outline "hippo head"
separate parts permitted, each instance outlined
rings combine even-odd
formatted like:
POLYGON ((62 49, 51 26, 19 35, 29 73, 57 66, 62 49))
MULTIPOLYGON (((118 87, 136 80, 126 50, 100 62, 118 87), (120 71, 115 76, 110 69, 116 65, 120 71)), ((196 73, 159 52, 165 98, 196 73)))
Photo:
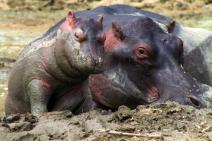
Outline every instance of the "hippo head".
POLYGON ((70 12, 69 12, 64 23, 61 26, 57 33, 57 40, 61 41, 62 40, 63 41, 62 46, 60 42, 60 46, 64 47, 65 56, 67 57, 71 66, 75 68, 83 73, 89 74, 90 73, 94 73, 98 72, 102 70, 103 54, 103 46, 105 38, 103 31, 103 27, 102 23, 104 18, 100 16, 98 20, 90 19, 77 18, 74 13, 70 12))
POLYGON ((133 108, 139 104, 148 104, 154 102, 176 101, 176 102, 187 105, 192 105, 196 107, 204 107, 209 106, 203 96, 205 89, 186 73, 183 68, 183 42, 176 36, 166 32, 159 27, 159 25, 149 18, 145 17, 142 17, 131 22, 124 26, 120 26, 115 23, 113 23, 110 31, 106 34, 105 49, 107 51, 106 66, 106 70, 103 74, 93 75, 89 78, 89 87, 95 101, 110 108, 116 108, 121 105, 126 105, 133 108))

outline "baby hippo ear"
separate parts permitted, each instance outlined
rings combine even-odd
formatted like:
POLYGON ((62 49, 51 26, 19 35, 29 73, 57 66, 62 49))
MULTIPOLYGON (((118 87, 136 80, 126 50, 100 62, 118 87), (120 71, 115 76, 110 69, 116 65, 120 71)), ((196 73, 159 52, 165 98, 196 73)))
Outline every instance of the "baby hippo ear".
POLYGON ((98 17, 97 21, 100 25, 101 29, 103 29, 103 16, 102 15, 98 17))
POLYGON ((74 27, 77 21, 76 16, 75 18, 75 13, 70 11, 67 16, 66 19, 68 23, 71 27, 74 27))
POLYGON ((176 23, 173 19, 166 27, 167 27, 167 29, 168 33, 172 33, 174 31, 176 23))
POLYGON ((124 38, 124 35, 122 31, 120 26, 115 22, 112 22, 112 31, 115 37, 121 40, 125 39, 124 38))

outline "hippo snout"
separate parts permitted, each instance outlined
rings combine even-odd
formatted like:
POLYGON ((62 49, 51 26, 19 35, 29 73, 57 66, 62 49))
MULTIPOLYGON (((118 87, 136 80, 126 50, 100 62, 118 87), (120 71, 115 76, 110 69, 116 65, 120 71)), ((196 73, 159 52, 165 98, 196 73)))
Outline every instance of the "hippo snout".
POLYGON ((188 104, 193 106, 197 108, 211 108, 212 106, 212 87, 208 85, 204 84, 199 84, 199 86, 200 94, 196 95, 198 96, 192 95, 187 96, 187 100, 188 104))
POLYGON ((206 101, 204 101, 200 98, 196 96, 192 95, 188 95, 190 96, 187 96, 186 100, 187 100, 188 105, 191 105, 197 108, 202 108, 207 107, 206 103, 204 102, 206 101))
POLYGON ((200 98, 201 98, 201 99, 205 105, 205 107, 211 108, 212 106, 212 87, 208 85, 204 84, 201 84, 201 88, 203 89, 203 93, 200 98))

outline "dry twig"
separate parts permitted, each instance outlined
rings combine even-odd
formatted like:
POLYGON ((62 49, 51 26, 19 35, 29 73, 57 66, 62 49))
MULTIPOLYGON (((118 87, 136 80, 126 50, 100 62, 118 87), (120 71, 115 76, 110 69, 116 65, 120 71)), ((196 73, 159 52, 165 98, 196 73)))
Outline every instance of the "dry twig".
POLYGON ((112 130, 98 130, 101 132, 106 132, 110 134, 116 135, 131 136, 141 137, 154 138, 161 138, 162 136, 162 135, 158 133, 156 134, 157 133, 151 134, 149 134, 145 133, 147 134, 135 133, 123 132, 112 130))

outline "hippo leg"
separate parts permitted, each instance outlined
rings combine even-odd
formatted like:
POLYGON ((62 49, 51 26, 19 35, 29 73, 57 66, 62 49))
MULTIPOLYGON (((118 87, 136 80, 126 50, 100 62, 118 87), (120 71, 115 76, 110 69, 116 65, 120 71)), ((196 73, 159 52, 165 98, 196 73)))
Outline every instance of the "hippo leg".
POLYGON ((90 111, 91 110, 97 108, 105 108, 103 107, 102 107, 96 103, 93 99, 93 98, 90 94, 86 96, 84 100, 74 111, 75 114, 78 114, 90 111))
POLYGON ((50 101, 48 105, 48 110, 51 111, 56 111, 69 110, 73 112, 73 110, 77 108, 82 102, 83 104, 84 98, 85 100, 83 93, 82 86, 80 85, 72 87, 70 90, 69 90, 60 94, 55 96, 56 97, 52 96, 52 99, 51 97, 50 101))
POLYGON ((93 102, 93 97, 92 97, 88 88, 88 86, 87 81, 81 85, 75 86, 73 87, 69 90, 64 93, 60 93, 62 94, 55 96, 57 97, 52 96, 48 105, 48 110, 51 111, 56 111, 69 110, 73 112, 75 114, 77 114, 89 111, 90 110, 98 107, 102 108, 94 101, 93 102))
POLYGON ((37 114, 44 112, 45 112, 49 111, 47 110, 47 106, 50 96, 51 98, 51 93, 50 86, 46 81, 42 80, 35 79, 31 81, 28 85, 27 89, 27 93, 29 97, 31 106, 31 112, 36 115, 37 114))

